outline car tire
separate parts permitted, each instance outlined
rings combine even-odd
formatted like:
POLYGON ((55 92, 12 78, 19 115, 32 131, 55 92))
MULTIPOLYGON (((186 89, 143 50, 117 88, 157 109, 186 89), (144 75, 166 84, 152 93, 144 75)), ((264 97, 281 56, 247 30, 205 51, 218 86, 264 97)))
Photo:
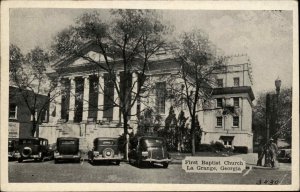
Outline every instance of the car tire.
POLYGON ((44 156, 43 156, 37 160, 39 161, 37 162, 44 162, 45 160, 44 156))
POLYGON ((116 165, 120 165, 120 160, 117 160, 116 163, 116 165))
POLYGON ((95 162, 93 158, 91 160, 90 158, 90 163, 91 165, 95 165, 95 162))
POLYGON ((27 158, 28 157, 32 154, 32 150, 31 147, 25 147, 21 150, 23 151, 21 152, 23 157, 27 158))
POLYGON ((136 162, 137 167, 140 168, 142 167, 142 161, 138 159, 136 162))
POLYGON ((19 158, 18 161, 19 163, 23 162, 23 158, 19 158))
POLYGON ((131 158, 129 158, 129 164, 132 165, 133 163, 131 158))
POLYGON ((163 164, 163 168, 168 168, 169 163, 165 162, 163 164))

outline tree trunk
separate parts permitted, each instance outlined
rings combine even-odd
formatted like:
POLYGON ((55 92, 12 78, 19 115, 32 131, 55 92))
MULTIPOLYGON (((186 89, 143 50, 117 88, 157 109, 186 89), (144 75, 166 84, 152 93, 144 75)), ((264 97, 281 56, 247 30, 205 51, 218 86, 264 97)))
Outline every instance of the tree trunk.
POLYGON ((35 119, 35 117, 33 117, 32 126, 32 131, 31 133, 32 135, 33 138, 36 131, 37 123, 35 119))
POLYGON ((193 114, 192 118, 191 127, 191 134, 192 138, 191 142, 192 148, 191 155, 194 156, 195 156, 195 118, 193 114))
POLYGON ((123 126, 124 130, 125 142, 124 159, 127 161, 128 160, 129 144, 128 127, 128 125, 127 114, 123 114, 123 126))

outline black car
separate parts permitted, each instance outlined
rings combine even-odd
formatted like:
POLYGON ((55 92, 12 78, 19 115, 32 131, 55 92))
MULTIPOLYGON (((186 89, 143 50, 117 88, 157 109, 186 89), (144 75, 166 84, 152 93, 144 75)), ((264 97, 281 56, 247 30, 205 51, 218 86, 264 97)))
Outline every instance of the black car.
POLYGON ((8 160, 11 161, 9 160, 14 160, 16 158, 15 154, 18 149, 18 139, 16 138, 9 138, 8 143, 8 160))
POLYGON ((33 159, 39 161, 43 161, 45 157, 46 158, 50 158, 52 157, 48 157, 52 155, 51 151, 49 149, 48 140, 44 138, 34 137, 30 137, 32 138, 20 138, 18 144, 18 149, 15 155, 18 160, 18 162, 21 162, 26 159, 33 159))
POLYGON ((167 151, 166 143, 164 139, 159 137, 154 137, 146 136, 148 137, 143 136, 145 137, 139 137, 136 141, 132 142, 131 149, 128 155, 129 159, 129 163, 134 164, 135 164, 139 167, 144 163, 148 163, 153 164, 157 163, 162 164, 164 168, 168 167, 170 161, 171 161, 169 153, 167 151))
POLYGON ((119 165, 122 158, 122 156, 119 149, 118 139, 116 138, 102 137, 98 137, 100 138, 95 138, 93 144, 93 148, 92 150, 88 152, 88 160, 89 160, 91 164, 93 164, 97 161, 110 161, 114 162, 118 165, 119 165))
POLYGON ((290 149, 280 149, 277 156, 277 160, 280 162, 292 163, 291 162, 291 158, 292 154, 291 156, 292 150, 290 149))
POLYGON ((81 158, 81 154, 79 148, 79 138, 73 137, 59 137, 58 139, 57 137, 56 148, 56 149, 54 153, 54 159, 55 163, 57 163, 62 160, 74 160, 79 163, 81 158))

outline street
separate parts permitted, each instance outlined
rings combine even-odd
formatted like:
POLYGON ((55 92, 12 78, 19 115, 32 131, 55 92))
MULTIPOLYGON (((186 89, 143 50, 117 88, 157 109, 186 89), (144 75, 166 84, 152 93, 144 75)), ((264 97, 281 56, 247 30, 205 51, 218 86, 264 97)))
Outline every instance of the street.
POLYGON ((42 182, 57 183, 76 183, 80 182, 85 183, 141 183, 190 184, 265 184, 269 185, 274 184, 291 184, 291 176, 290 165, 283 166, 279 169, 256 169, 251 167, 245 170, 241 173, 228 174, 212 173, 187 173, 181 168, 181 164, 170 164, 167 170, 158 165, 152 167, 138 168, 122 161, 119 167, 118 165, 102 163, 94 166, 85 161, 79 163, 64 163, 56 164, 52 161, 40 162, 28 161, 21 163, 15 162, 9 162, 9 182, 31 182, 38 183, 42 182))

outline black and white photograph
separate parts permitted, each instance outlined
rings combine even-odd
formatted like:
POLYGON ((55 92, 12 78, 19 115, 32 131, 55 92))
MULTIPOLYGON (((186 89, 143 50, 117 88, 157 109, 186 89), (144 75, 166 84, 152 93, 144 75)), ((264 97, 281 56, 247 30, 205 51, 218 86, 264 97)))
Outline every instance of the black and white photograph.
POLYGON ((198 190, 251 190, 299 190, 299 77, 298 10, 296 1, 258 1, 252 4, 245 1, 235 2, 221 1, 200 2, 168 1, 146 1, 142 3, 131 1, 41 1, 18 2, 6 1, 1 3, 1 55, 1 161, 1 188, 5 191, 50 191, 125 190, 130 183, 128 190, 140 191, 147 190, 198 190))

